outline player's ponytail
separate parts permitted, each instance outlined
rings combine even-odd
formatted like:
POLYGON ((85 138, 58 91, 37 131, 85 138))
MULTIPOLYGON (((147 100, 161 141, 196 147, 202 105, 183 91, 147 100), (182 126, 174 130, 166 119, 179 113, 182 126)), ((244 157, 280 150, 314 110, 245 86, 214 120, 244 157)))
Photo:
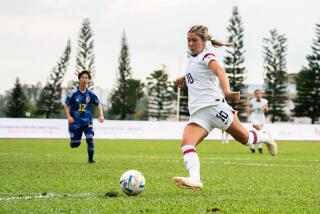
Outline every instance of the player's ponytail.
POLYGON ((232 43, 226 43, 213 38, 209 33, 208 35, 208 39, 211 43, 213 46, 217 48, 223 46, 230 47, 234 47, 234 44, 232 43))
POLYGON ((200 25, 194 25, 189 29, 188 33, 195 33, 199 35, 202 39, 206 41, 210 41, 213 46, 217 48, 223 46, 230 47, 234 47, 234 44, 232 43, 225 43, 218 40, 214 38, 213 37, 213 36, 208 33, 208 28, 204 26, 200 25))

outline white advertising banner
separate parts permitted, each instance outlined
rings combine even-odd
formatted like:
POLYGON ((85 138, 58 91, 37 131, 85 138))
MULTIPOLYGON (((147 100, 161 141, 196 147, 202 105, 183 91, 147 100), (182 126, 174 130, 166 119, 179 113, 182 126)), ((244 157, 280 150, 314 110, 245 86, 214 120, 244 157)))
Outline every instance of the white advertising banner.
MULTIPOLYGON (((187 122, 176 122, 164 121, 160 122, 150 121, 120 121, 108 120, 103 123, 98 123, 98 121, 94 119, 94 124, 95 138, 98 139, 181 139, 184 127, 187 122)), ((0 118, 0 138, 69 138, 67 119, 24 119, 0 118)), ((316 141, 320 141, 320 125, 300 124, 266 124, 264 130, 271 132, 275 140, 295 140, 316 141)), ((207 139, 220 140, 221 138, 221 131, 216 129, 208 135, 207 139)), ((248 130, 252 129, 250 124, 246 123, 245 126, 248 130)))

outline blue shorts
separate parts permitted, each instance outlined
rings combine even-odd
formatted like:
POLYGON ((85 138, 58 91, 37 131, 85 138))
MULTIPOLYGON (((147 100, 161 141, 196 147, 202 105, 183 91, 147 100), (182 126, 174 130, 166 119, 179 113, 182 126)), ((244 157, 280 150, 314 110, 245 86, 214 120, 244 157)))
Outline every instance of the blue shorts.
POLYGON ((84 125, 85 126, 80 126, 76 124, 69 124, 69 131, 71 142, 72 143, 80 143, 82 137, 82 133, 84 133, 87 139, 93 138, 94 134, 93 128, 92 124, 84 125))

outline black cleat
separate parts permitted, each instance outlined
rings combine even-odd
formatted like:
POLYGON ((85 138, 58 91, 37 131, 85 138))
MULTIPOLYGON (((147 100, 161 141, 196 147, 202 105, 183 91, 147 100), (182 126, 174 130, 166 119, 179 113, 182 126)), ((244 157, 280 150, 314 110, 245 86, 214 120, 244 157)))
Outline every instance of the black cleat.
POLYGON ((251 152, 254 153, 255 153, 255 149, 250 148, 251 152))
POLYGON ((260 154, 263 154, 263 150, 264 149, 260 148, 258 149, 260 154))
POLYGON ((93 164, 97 162, 94 160, 89 160, 88 162, 89 164, 93 164))

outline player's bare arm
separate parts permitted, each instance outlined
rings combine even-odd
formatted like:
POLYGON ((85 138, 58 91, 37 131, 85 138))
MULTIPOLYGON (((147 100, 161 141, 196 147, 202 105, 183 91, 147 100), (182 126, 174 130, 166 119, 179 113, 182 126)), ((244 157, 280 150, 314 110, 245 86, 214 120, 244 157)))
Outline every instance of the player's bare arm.
POLYGON ((268 104, 265 104, 264 107, 264 111, 265 113, 269 111, 269 109, 268 104))
POLYGON ((99 114, 98 119, 99 122, 103 123, 104 121, 104 119, 103 108, 101 104, 100 104, 96 107, 98 107, 99 114))
POLYGON ((71 123, 69 124, 74 123, 74 118, 70 115, 69 110, 70 110, 70 106, 65 104, 64 106, 64 110, 67 118, 68 119, 68 123, 71 123))
POLYGON ((185 85, 185 77, 184 76, 180 76, 182 77, 178 77, 176 80, 176 83, 179 88, 183 88, 185 85))
POLYGON ((213 60, 211 60, 208 66, 213 73, 218 77, 220 84, 226 98, 227 99, 231 101, 236 101, 240 99, 240 92, 238 92, 230 91, 230 87, 228 78, 225 72, 218 63, 217 61, 213 60))

